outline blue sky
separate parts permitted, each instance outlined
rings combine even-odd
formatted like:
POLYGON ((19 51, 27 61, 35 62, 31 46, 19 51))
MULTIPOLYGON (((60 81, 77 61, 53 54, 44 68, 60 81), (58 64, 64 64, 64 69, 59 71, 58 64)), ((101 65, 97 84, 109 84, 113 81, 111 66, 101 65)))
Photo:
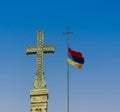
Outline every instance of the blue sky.
POLYGON ((83 66, 82 70, 80 70, 75 67, 70 65, 70 111, 89 112, 120 112, 120 68, 119 70, 120 62, 120 6, 120 2, 117 0, 102 0, 98 1, 94 0, 86 0, 82 1, 74 0, 66 1, 68 0, 62 0, 58 1, 54 0, 49 1, 47 0, 44 1, 38 0, 31 1, 25 0, 16 1, 12 0, 5 0, 0 2, 0 63, 0 90, 1 88, 0 97, 0 111, 8 112, 26 112, 30 110, 30 105, 29 92, 33 87, 33 81, 35 77, 36 67, 36 55, 26 56, 26 47, 36 45, 36 30, 45 30, 45 44, 55 44, 55 54, 45 54, 44 63, 44 68, 45 76, 47 83, 47 87, 49 91, 48 112, 55 112, 53 111, 62 112, 60 111, 66 112, 66 86, 67 58, 66 37, 63 33, 66 29, 69 25, 69 27, 73 33, 70 40, 70 47, 77 51, 81 51, 85 58, 85 63, 83 66))

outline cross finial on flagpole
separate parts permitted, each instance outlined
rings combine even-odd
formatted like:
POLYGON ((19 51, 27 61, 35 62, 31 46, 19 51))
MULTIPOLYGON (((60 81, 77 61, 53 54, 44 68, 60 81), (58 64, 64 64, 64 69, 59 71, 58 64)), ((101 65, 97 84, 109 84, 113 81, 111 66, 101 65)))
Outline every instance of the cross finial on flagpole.
POLYGON ((66 35, 67 35, 67 44, 68 46, 66 47, 70 47, 69 46, 70 35, 74 33, 70 31, 69 27, 68 27, 66 32, 63 33, 66 35))

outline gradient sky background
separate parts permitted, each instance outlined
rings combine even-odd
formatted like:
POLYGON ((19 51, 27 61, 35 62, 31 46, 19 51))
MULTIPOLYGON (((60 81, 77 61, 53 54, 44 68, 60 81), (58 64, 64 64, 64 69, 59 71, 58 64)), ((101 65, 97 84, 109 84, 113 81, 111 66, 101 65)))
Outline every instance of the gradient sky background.
POLYGON ((36 67, 36 55, 26 56, 26 47, 36 45, 36 31, 45 29, 45 44, 55 44, 55 54, 46 54, 44 61, 45 66, 44 67, 45 76, 47 83, 47 87, 49 91, 48 112, 67 112, 66 103, 66 86, 67 58, 66 37, 63 33, 69 25, 72 32, 74 32, 70 40, 70 47, 77 51, 81 51, 85 58, 85 63, 83 66, 82 70, 80 70, 75 67, 70 65, 70 112, 120 112, 120 45, 120 0, 67 0, 48 0, 18 0, 20 1, 12 0, 4 0, 0 2, 0 68, 0 112, 30 112, 30 105, 29 92, 33 87, 33 81, 35 77, 36 67))

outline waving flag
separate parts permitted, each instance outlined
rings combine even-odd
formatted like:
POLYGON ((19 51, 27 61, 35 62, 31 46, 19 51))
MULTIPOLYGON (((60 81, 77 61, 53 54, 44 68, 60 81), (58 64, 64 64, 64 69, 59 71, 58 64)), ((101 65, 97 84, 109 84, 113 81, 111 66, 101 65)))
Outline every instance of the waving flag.
POLYGON ((82 64, 84 64, 84 58, 82 54, 82 53, 75 51, 71 50, 73 49, 68 48, 68 63, 75 66, 79 68, 79 69, 82 68, 82 64))

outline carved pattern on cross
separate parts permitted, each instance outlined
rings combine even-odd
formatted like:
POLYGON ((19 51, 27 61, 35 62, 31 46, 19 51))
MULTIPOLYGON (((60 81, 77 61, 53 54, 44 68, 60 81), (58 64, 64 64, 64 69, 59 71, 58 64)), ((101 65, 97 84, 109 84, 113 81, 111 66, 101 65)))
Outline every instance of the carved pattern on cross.
POLYGON ((36 89, 45 88, 46 86, 46 82, 44 76, 44 64, 43 66, 44 58, 43 60, 44 56, 44 53, 54 53, 54 46, 52 45, 44 45, 44 31, 38 31, 37 34, 37 46, 33 46, 27 47, 26 52, 27 55, 33 54, 37 54, 36 67, 37 67, 36 78, 34 81, 34 88, 36 89))

